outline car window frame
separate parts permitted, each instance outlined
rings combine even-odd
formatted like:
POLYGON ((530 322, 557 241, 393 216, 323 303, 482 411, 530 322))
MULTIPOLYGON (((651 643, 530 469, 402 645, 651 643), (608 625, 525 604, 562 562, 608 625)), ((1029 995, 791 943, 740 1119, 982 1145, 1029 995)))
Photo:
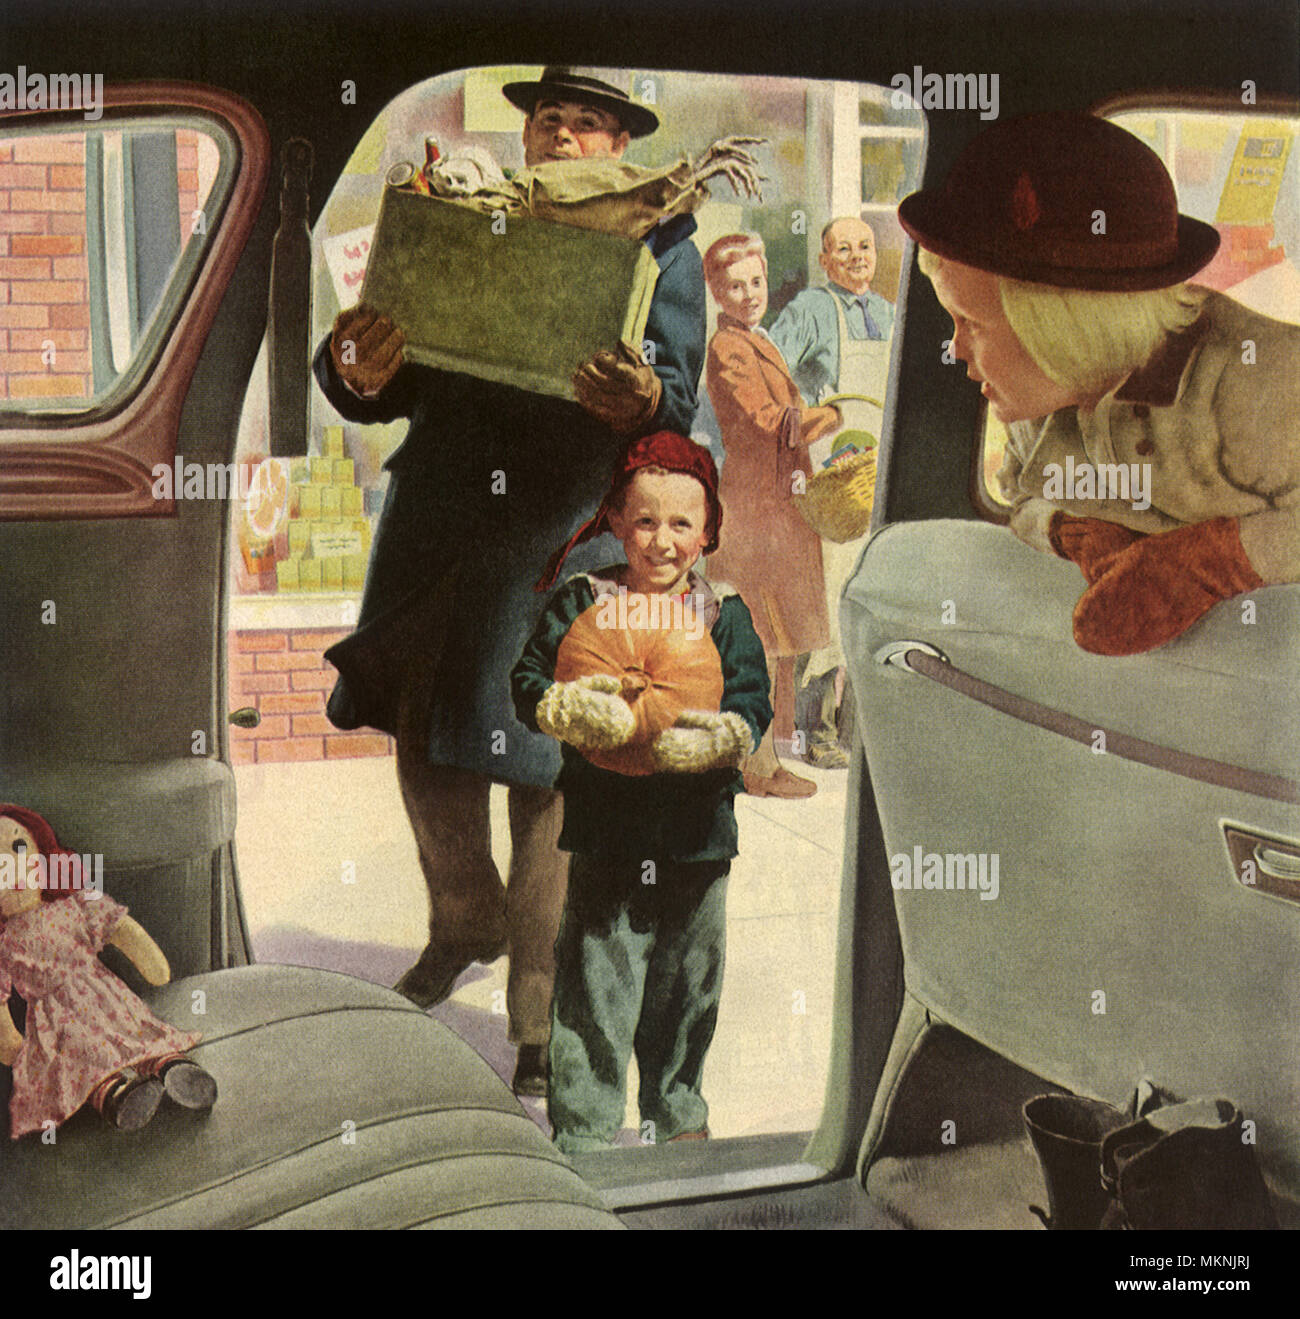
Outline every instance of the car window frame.
MULTIPOLYGON (((153 497, 153 467, 174 462, 182 408, 203 344, 261 207, 270 167, 270 135, 253 105, 230 92, 200 84, 161 80, 105 86, 99 126, 113 120, 138 122, 180 116, 223 133, 233 147, 230 182, 213 213, 204 212, 209 237, 178 295, 169 287, 170 310, 156 318, 137 347, 136 356, 107 398, 85 410, 0 411, 0 521, 16 521, 177 515, 176 500, 153 497)), ((0 136, 39 124, 44 132, 75 131, 85 118, 76 110, 0 113, 0 136)))

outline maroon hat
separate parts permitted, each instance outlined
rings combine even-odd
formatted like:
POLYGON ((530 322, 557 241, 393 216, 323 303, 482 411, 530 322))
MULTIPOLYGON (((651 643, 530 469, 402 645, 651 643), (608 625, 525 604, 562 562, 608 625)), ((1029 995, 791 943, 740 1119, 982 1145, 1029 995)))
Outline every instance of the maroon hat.
MULTIPOLYGON (((30 809, 7 803, 0 803, 0 818, 9 818, 14 820, 31 834, 39 854, 46 857, 65 856, 73 859, 80 866, 80 857, 60 845, 52 828, 44 818, 30 809)), ((48 887, 42 890, 42 899, 48 901, 71 896, 75 889, 55 889, 48 887)))
POLYGON ((962 151, 942 185, 910 194, 898 207, 900 225, 921 247, 985 272, 1058 287, 1100 291, 1140 291, 1175 286, 1209 264, 1220 241, 1213 226, 1179 213, 1173 183, 1158 155, 1131 133, 1095 115, 1071 111, 1031 115, 1003 121, 978 134, 962 151))
POLYGON ((596 513, 561 547, 550 556, 545 571, 533 588, 539 592, 547 591, 553 585, 568 554, 580 544, 613 530, 607 517, 611 508, 617 505, 636 472, 646 467, 657 467, 669 472, 692 476, 704 486, 708 505, 708 523, 709 539, 703 550, 704 555, 712 553, 718 548, 722 511, 718 490, 718 474, 713 458, 705 447, 675 432, 661 431, 634 440, 624 450, 615 464, 610 487, 596 513))

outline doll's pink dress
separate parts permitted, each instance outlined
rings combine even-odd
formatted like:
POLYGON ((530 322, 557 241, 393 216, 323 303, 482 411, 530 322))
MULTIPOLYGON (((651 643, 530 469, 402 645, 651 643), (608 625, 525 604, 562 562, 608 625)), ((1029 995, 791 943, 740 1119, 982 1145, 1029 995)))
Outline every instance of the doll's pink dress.
POLYGON ((124 1068, 190 1050, 202 1039, 199 1033, 183 1033, 154 1016, 141 1000, 96 957, 128 910, 110 897, 87 891, 49 902, 0 923, 0 1004, 15 991, 28 1003, 24 1042, 14 1062, 9 1131, 13 1139, 40 1128, 45 1120, 60 1124, 84 1104, 99 1081, 124 1068))

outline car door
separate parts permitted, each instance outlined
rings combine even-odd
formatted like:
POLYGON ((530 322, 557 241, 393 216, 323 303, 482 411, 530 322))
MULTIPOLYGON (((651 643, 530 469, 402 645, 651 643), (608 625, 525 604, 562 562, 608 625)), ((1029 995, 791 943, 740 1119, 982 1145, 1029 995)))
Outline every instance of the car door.
MULTIPOLYGON (((889 1114, 909 1068, 945 1024, 1052 1085, 1125 1106, 1138 1086, 1152 1084, 1181 1098, 1220 1096, 1233 1099, 1256 1125, 1259 1160, 1282 1207, 1300 1191, 1300 1095, 1291 1027, 1300 999, 1295 951, 1300 925, 1295 874, 1300 848, 1300 701, 1300 587, 1272 586, 1220 605, 1180 638, 1148 654, 1118 659, 1085 653, 1072 640, 1071 612, 1084 584, 1075 565, 1029 549, 1010 534, 981 477, 983 418, 974 397, 964 407, 950 400, 947 419, 971 439, 971 505, 987 518, 912 515, 887 522, 871 539, 841 605, 865 749, 857 816, 860 918, 871 917, 873 1005, 894 1030, 863 1043, 880 1075, 859 1159, 869 1191, 898 1191, 899 1161, 880 1158, 889 1114), (920 883, 935 857, 939 884, 920 883)), ((1144 136, 1159 126, 1184 210, 1224 222, 1229 163, 1255 142, 1293 137, 1295 107, 1242 113, 1240 101, 1186 95, 1099 107, 1144 136)), ((1295 322, 1300 305, 1281 253, 1260 239, 1248 261, 1229 208, 1224 245, 1244 266, 1212 276, 1229 296, 1295 322)), ((882 507, 906 508, 910 482, 896 448, 882 507)), ((1282 180, 1276 223, 1289 225, 1296 191, 1294 170, 1282 180)), ((937 357, 918 373, 946 395, 953 369, 937 357)), ((934 416, 919 410, 898 423, 919 432, 934 416)), ((950 1167, 958 1183, 963 1152, 953 1151, 950 1167)))
POLYGON ((233 95, 199 87, 155 83, 107 87, 101 105, 6 116, 0 125, 7 189, 4 324, 8 340, 0 414, 0 512, 3 699, 0 708, 0 796, 46 815, 67 847, 97 859, 104 881, 169 950, 174 974, 184 975, 245 959, 229 852, 235 814, 217 652, 226 504, 206 478, 233 450, 231 388, 204 342, 230 334, 222 299, 261 205, 269 164, 267 131, 254 108, 233 95), (190 498, 170 478, 187 464, 205 475, 190 498))

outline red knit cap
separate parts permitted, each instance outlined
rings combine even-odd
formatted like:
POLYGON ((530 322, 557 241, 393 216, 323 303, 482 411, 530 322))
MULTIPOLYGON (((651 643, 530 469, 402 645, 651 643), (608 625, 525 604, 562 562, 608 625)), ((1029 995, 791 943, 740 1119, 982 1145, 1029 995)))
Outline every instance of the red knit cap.
MULTIPOLYGON (((75 858, 79 865, 81 857, 60 845, 52 828, 44 818, 34 811, 8 803, 0 803, 0 818, 9 818, 14 820, 31 834, 39 854, 48 858, 63 856, 75 858)), ((42 899, 48 901, 70 896, 76 890, 47 888, 42 891, 42 899)))
POLYGON ((616 506, 636 472, 647 467, 660 468, 667 472, 692 476, 704 486, 708 507, 708 541, 702 553, 711 554, 718 548, 722 513, 718 492, 718 473, 712 456, 705 447, 675 432, 662 431, 633 440, 625 449, 615 464, 610 487, 595 515, 549 558, 545 572, 535 585, 535 591, 544 592, 553 586, 569 553, 579 545, 612 530, 608 517, 611 507, 616 506))

